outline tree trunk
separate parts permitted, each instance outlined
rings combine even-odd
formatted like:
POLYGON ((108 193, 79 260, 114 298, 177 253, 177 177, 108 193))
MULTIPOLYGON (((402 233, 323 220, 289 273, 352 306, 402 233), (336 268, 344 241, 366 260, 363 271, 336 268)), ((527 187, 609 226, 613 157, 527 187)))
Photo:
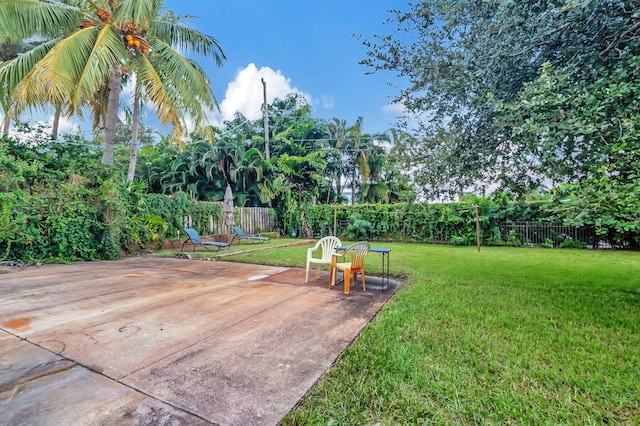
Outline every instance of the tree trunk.
POLYGON ((352 192, 351 195, 351 204, 354 205, 356 204, 355 201, 356 180, 355 170, 355 168, 352 174, 351 185, 352 192))
POLYGON ((61 108, 58 106, 56 106, 54 116, 52 128, 51 139, 56 140, 58 136, 59 121, 60 119, 61 112, 61 108))
POLYGON ((10 127, 10 118, 7 112, 5 114, 3 122, 3 135, 8 136, 10 127))
POLYGON ((109 84, 109 91, 108 108, 105 122, 104 141, 102 164, 107 165, 113 165, 114 161, 114 150, 119 104, 119 97, 121 89, 121 70, 120 65, 116 65, 113 75, 109 84))
POLYGON ((137 159, 137 151, 138 129, 139 114, 140 102, 140 92, 136 89, 135 91, 134 100, 131 129, 132 133, 131 140, 131 147, 129 167, 127 177, 127 182, 133 182, 135 176, 135 172, 137 159))

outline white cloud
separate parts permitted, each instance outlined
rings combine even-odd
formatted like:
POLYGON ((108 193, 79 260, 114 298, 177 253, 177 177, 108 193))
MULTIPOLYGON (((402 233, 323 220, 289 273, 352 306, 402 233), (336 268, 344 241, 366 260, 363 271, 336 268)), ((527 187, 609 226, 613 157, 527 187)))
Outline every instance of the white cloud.
MULTIPOLYGON (((81 125, 76 121, 68 117, 61 116, 59 120, 58 129, 58 135, 67 134, 81 134, 81 125)), ((54 117, 50 115, 48 122, 53 123, 54 117)))
POLYGON ((321 94, 321 99, 322 105, 324 108, 329 110, 334 108, 335 105, 334 98, 323 94, 322 96, 321 94))
POLYGON ((267 90, 267 103, 272 103, 275 98, 283 99, 289 94, 294 93, 301 94, 311 105, 312 101, 311 95, 291 86, 291 80, 283 75, 280 70, 275 71, 268 67, 257 68, 254 62, 239 70, 234 80, 228 84, 225 94, 225 98, 220 102, 220 114, 216 114, 209 119, 213 124, 221 125, 223 120, 232 120, 237 110, 249 120, 259 119, 262 113, 261 107, 263 102, 263 91, 262 78, 266 82, 267 90))
POLYGON ((393 146, 392 145, 389 141, 388 141, 376 139, 372 142, 376 145, 382 148, 387 153, 389 153, 393 146))
POLYGON ((404 114, 406 111, 406 109, 402 103, 396 102, 395 103, 391 103, 387 104, 383 107, 383 111, 388 112, 399 114, 404 114))

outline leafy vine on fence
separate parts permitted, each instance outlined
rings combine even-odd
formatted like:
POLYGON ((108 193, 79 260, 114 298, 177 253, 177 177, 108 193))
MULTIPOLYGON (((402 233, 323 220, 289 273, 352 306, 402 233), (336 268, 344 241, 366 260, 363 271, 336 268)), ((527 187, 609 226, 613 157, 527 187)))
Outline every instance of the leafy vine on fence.
POLYGON ((500 234, 499 224, 506 221, 539 221, 547 219, 549 215, 547 209, 549 202, 513 202, 506 199, 491 200, 484 198, 473 198, 465 202, 433 204, 412 203, 408 204, 350 205, 330 206, 326 205, 308 206, 292 214, 299 216, 303 212, 315 236, 329 235, 336 234, 340 237, 351 240, 363 239, 426 242, 450 242, 456 244, 476 244, 476 224, 475 207, 477 205, 482 242, 486 244, 502 244, 504 240, 500 234))

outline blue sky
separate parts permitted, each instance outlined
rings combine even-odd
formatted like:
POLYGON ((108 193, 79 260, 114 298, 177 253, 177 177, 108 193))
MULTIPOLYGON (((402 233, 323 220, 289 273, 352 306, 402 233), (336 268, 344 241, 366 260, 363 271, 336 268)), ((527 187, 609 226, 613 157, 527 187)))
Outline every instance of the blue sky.
MULTIPOLYGON (((313 118, 346 120, 348 125, 354 124, 360 115, 364 118, 363 131, 367 133, 387 132, 395 123, 402 108, 389 102, 399 93, 397 77, 393 73, 383 72, 367 75, 371 70, 357 62, 366 58, 366 48, 351 33, 361 35, 363 39, 373 41, 375 34, 391 34, 394 27, 383 24, 390 16, 388 9, 406 9, 405 0, 273 0, 269 1, 243 0, 215 2, 187 0, 165 0, 165 8, 177 14, 191 15, 190 26, 217 39, 227 57, 222 67, 216 66, 210 58, 194 57, 205 69, 211 81, 211 85, 220 106, 220 112, 212 112, 209 116, 210 124, 222 126, 223 121, 232 119, 236 111, 241 111, 248 120, 260 119, 263 96, 262 78, 267 82, 267 99, 269 103, 292 92, 300 93, 311 103, 313 118)), ((76 116, 69 119, 61 118, 60 134, 81 132, 87 137, 91 137, 91 121, 88 117, 82 121, 76 116)), ((53 121, 53 111, 40 111, 20 118, 30 121, 53 121)), ((144 124, 155 128, 160 127, 154 113, 148 110, 141 112, 144 124)), ((124 105, 130 104, 131 88, 125 88, 121 99, 124 105)), ((159 129, 161 134, 170 134, 170 129, 159 129)))
POLYGON ((165 0, 166 8, 178 14, 194 15, 191 25, 200 31, 213 36, 219 41, 227 57, 222 69, 215 66, 211 60, 196 58, 206 69, 222 111, 222 116, 212 116, 213 123, 230 118, 237 109, 249 119, 260 118, 260 105, 263 99, 261 77, 266 80, 268 103, 293 91, 301 93, 311 102, 314 117, 329 119, 336 117, 352 125, 360 115, 364 117, 364 131, 370 133, 382 132, 391 128, 400 112, 397 106, 389 106, 391 98, 399 92, 388 84, 395 82, 395 76, 388 72, 365 75, 369 70, 358 62, 365 58, 365 47, 349 33, 361 34, 365 39, 372 40, 374 34, 387 34, 393 30, 383 22, 390 16, 387 10, 393 7, 402 9, 405 1, 361 0, 274 0, 270 1, 244 0, 216 2, 165 0))

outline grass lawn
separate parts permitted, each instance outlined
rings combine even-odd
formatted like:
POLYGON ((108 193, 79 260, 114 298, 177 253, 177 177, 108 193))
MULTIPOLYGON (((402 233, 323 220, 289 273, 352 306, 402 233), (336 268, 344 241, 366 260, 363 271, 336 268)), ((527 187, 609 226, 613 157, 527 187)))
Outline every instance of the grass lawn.
MULTIPOLYGON (((536 425, 547 424, 640 424, 640 252, 552 249, 483 248, 480 253, 473 247, 385 243, 376 243, 391 248, 391 272, 408 277, 408 281, 365 330, 283 421, 283 425, 322 424, 342 425, 471 424, 493 425, 516 424, 536 425)), ((224 260, 304 267, 308 245, 240 254, 224 260)), ((378 256, 368 256, 367 272, 380 271, 378 256)))

